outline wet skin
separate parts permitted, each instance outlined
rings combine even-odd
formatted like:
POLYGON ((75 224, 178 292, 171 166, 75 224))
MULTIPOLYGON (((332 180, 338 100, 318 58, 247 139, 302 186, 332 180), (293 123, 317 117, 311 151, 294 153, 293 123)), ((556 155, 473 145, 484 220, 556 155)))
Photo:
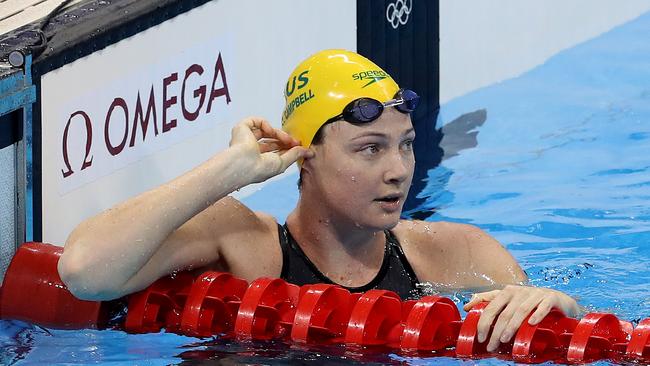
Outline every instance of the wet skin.
POLYGON ((347 286, 362 286, 375 276, 381 263, 384 243, 383 230, 392 228, 420 280, 460 287, 492 285, 503 290, 477 294, 468 307, 482 300, 491 301, 479 324, 479 338, 485 339, 490 326, 496 318, 495 330, 489 341, 488 349, 495 349, 498 344, 512 336, 525 316, 537 307, 536 315, 529 321, 539 321, 554 306, 571 315, 575 315, 577 304, 569 296, 554 290, 515 285, 526 278, 516 262, 498 242, 477 227, 462 224, 400 220, 400 213, 413 176, 414 160, 411 146, 414 135, 409 116, 389 108, 375 122, 363 126, 338 121, 325 127, 323 142, 306 149, 284 132, 273 128, 268 121, 257 117, 246 118, 233 128, 230 147, 189 172, 168 183, 132 198, 79 224, 68 239, 58 267, 61 278, 76 297, 92 300, 109 300, 140 290, 162 276, 181 269, 198 268, 228 271, 249 281, 262 276, 279 276, 283 259, 278 243, 277 221, 269 215, 253 211, 227 195, 239 188, 278 175, 299 159, 303 159, 303 187, 298 205, 286 220, 292 233, 305 252, 321 271, 337 282, 347 286))

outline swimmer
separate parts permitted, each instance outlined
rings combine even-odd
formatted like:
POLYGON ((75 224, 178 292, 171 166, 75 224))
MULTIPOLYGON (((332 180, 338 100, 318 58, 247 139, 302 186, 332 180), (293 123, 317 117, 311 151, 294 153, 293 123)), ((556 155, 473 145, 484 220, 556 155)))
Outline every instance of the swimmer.
POLYGON ((515 260, 495 239, 474 226, 454 223, 401 220, 400 214, 410 186, 415 164, 412 148, 415 135, 410 116, 420 100, 415 92, 400 88, 390 76, 369 60, 355 53, 341 50, 326 50, 311 56, 293 71, 286 86, 282 130, 273 128, 268 121, 257 117, 246 118, 233 128, 229 147, 189 172, 163 185, 128 200, 79 224, 68 237, 58 267, 60 276, 71 292, 84 300, 110 300, 143 289, 162 276, 185 269, 226 271, 249 281, 262 277, 279 277, 299 285, 322 282, 339 284, 353 291, 364 291, 374 288, 393 290, 404 298, 417 296, 420 282, 440 283, 455 289, 491 288, 493 291, 476 293, 465 310, 482 301, 490 301, 479 322, 478 337, 492 351, 512 338, 519 326, 531 312, 530 324, 537 324, 553 307, 575 317, 579 307, 574 299, 556 290, 526 286, 527 277, 515 260), (261 182, 281 173, 294 163, 300 166, 299 201, 282 225, 270 215, 252 211, 228 194, 252 183, 261 182), (488 341, 489 327, 496 319, 495 328, 488 341))

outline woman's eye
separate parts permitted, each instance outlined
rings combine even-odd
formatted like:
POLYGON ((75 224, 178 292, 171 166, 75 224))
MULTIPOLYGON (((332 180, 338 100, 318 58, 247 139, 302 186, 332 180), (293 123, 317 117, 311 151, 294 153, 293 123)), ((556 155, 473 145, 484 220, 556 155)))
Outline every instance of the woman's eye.
POLYGON ((375 154, 379 152, 379 148, 378 145, 374 144, 370 144, 372 145, 367 145, 363 147, 362 147, 361 151, 365 153, 371 154, 375 154))
POLYGON ((406 150, 412 150, 413 142, 413 140, 411 139, 407 140, 405 140, 402 144, 403 148, 406 150))

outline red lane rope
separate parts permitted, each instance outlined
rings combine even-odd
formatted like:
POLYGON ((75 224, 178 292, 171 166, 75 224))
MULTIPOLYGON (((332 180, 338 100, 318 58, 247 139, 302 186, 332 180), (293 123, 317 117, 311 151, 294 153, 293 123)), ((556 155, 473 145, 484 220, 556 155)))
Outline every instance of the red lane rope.
MULTIPOLYGON (((437 296, 426 296, 418 300, 402 301, 396 293, 384 290, 371 290, 361 294, 350 293, 347 289, 335 285, 323 284, 296 286, 280 279, 260 278, 250 283, 226 273, 208 271, 196 277, 186 272, 160 279, 144 290, 129 296, 128 312, 123 327, 128 332, 136 333, 157 332, 164 328, 168 332, 198 337, 218 335, 234 336, 239 339, 266 340, 272 339, 308 344, 342 344, 358 346, 381 346, 409 352, 425 351, 429 354, 470 358, 493 357, 508 358, 521 363, 537 363, 550 361, 560 363, 582 363, 604 359, 633 361, 643 363, 650 363, 650 318, 641 321, 636 328, 612 314, 590 313, 580 320, 567 317, 555 308, 539 324, 532 326, 524 321, 511 342, 501 345, 495 353, 486 352, 486 342, 479 343, 477 337, 478 321, 487 303, 477 304, 462 321, 457 308, 450 299, 437 296)), ((27 243, 19 248, 8 269, 0 293, 0 313, 3 319, 21 319, 54 328, 78 329, 85 328, 101 328, 109 310, 107 303, 84 301, 74 298, 59 278, 56 266, 61 253, 60 247, 39 243, 27 243)))
MULTIPOLYGON (((242 295, 241 284, 236 293, 223 286, 220 291, 224 305, 230 297, 232 306, 220 306, 221 311, 211 311, 209 319, 221 325, 207 332, 199 329, 199 322, 188 323, 177 330, 172 322, 166 329, 179 334, 208 336, 221 334, 242 339, 265 340, 270 339, 312 344, 341 344, 361 346, 383 346, 408 352, 427 351, 447 356, 455 348, 456 357, 473 358, 497 356, 523 363, 538 363, 550 361, 561 363, 583 363, 602 359, 650 361, 650 318, 643 321, 634 330, 631 323, 619 320, 614 314, 589 313, 581 321, 567 317, 555 308, 537 325, 529 326, 527 317, 510 343, 501 344, 497 351, 491 354, 486 351, 487 342, 479 343, 477 337, 478 322, 487 302, 477 304, 462 321, 457 308, 450 299, 437 296, 426 296, 418 300, 402 301, 396 293, 384 290, 370 290, 361 294, 353 294, 339 286, 327 284, 296 286, 279 279, 261 278, 250 283, 242 295)), ((145 290, 130 296, 126 324, 142 324, 142 328, 126 328, 133 333, 157 328, 160 319, 175 319, 163 313, 173 311, 166 296, 176 288, 166 279, 161 279, 145 290), (142 303, 147 301, 154 314, 139 310, 142 303)), ((188 297, 186 302, 175 306, 199 313, 210 307, 218 296, 209 297, 188 297)), ((192 286, 190 293, 205 286, 199 278, 192 286)), ((235 280, 231 275, 209 272, 211 276, 228 276, 235 280)))

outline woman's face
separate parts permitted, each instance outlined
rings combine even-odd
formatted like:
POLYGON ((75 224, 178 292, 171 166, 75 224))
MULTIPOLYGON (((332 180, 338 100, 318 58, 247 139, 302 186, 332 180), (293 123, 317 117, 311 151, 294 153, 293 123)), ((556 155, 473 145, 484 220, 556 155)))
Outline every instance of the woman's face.
POLYGON ((412 147, 415 134, 409 115, 401 113, 393 108, 387 108, 379 118, 371 123, 355 125, 344 121, 335 122, 325 127, 322 143, 311 147, 315 154, 303 168, 307 168, 307 176, 304 183, 312 185, 308 191, 320 195, 319 199, 337 219, 346 219, 356 226, 381 230, 394 227, 398 222, 412 179, 415 162, 412 147))

